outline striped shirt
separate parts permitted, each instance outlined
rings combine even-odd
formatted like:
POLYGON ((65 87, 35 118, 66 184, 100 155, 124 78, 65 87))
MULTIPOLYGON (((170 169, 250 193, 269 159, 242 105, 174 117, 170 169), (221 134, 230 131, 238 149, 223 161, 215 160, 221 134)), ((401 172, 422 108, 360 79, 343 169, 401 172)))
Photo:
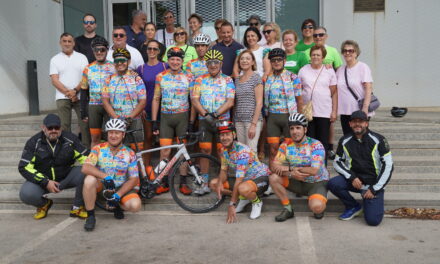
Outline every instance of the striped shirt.
MULTIPOLYGON (((262 84, 261 77, 255 72, 248 80, 244 82, 240 82, 241 76, 235 79, 236 92, 235 105, 234 109, 235 111, 234 118, 236 122, 251 122, 252 120, 256 105, 255 92, 255 87, 260 84, 262 84)), ((260 114, 259 118, 261 121, 262 117, 260 114)))

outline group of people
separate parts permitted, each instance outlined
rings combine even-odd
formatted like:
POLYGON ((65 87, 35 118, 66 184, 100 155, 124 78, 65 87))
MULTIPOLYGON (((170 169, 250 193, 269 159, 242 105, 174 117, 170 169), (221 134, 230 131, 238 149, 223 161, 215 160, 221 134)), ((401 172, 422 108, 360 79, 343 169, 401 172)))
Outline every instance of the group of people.
MULTIPOLYGON (((366 221, 373 226, 379 224, 383 216, 383 192, 392 172, 392 161, 388 144, 382 136, 368 130, 368 120, 374 113, 368 111, 372 89, 372 78, 369 66, 357 60, 361 50, 355 41, 347 40, 342 43, 341 52, 347 64, 343 65, 339 52, 326 44, 327 30, 308 18, 302 23, 301 41, 296 32, 289 29, 282 32, 276 23, 270 22, 263 25, 259 17, 254 15, 248 19, 249 27, 244 34, 243 45, 233 39, 234 27, 230 22, 220 18, 214 23, 218 39, 213 41, 203 33, 203 18, 195 13, 188 18, 191 35, 183 27, 175 27, 174 14, 170 11, 164 12, 165 29, 158 30, 142 10, 133 11, 132 25, 115 27, 112 32, 112 45, 104 38, 96 34, 96 18, 91 14, 84 15, 83 22, 85 34, 76 38, 67 32, 60 36, 61 52, 52 58, 50 64, 50 76, 56 91, 56 100, 59 116, 49 115, 45 118, 42 131, 27 142, 18 168, 27 181, 19 192, 22 200, 37 207, 36 219, 44 218, 53 202, 42 195, 72 187, 77 188, 71 215, 86 218, 85 230, 93 230, 95 225, 94 206, 97 191, 106 186, 116 186, 114 196, 115 218, 123 218, 123 210, 138 211, 141 204, 134 188, 138 173, 133 151, 123 142, 127 129, 143 129, 143 134, 133 138, 143 138, 143 149, 152 147, 153 135, 157 135, 161 146, 171 145, 174 139, 183 135, 188 131, 205 130, 198 147, 202 153, 211 154, 214 143, 222 161, 220 177, 209 182, 209 164, 201 159, 200 169, 206 183, 201 189, 193 190, 186 185, 187 172, 181 169, 179 190, 186 195, 202 195, 214 190, 219 194, 231 194, 231 202, 228 211, 228 223, 236 222, 236 212, 243 211, 247 204, 252 203, 251 219, 259 218, 261 212, 263 192, 270 193, 270 188, 279 197, 284 209, 275 221, 284 221, 294 215, 285 189, 309 196, 309 207, 317 219, 322 218, 327 203, 327 187, 344 202, 347 210, 339 217, 345 221, 359 214, 363 208, 349 195, 348 190, 362 192, 366 221), (335 153, 333 151, 334 123, 339 115, 344 134, 335 153), (71 109, 76 111, 81 132, 81 143, 71 132, 71 109), (328 180, 327 157, 334 158, 335 169, 342 175, 328 180), (236 181, 232 189, 226 185, 227 169, 236 168, 236 181), (263 164, 265 141, 269 144, 269 165, 263 164), (312 108, 311 118, 303 115, 306 105, 312 108), (104 125, 107 132, 107 141, 101 144, 104 125), (72 165, 77 161, 84 163, 82 170, 72 165), (365 101, 361 108, 353 93, 365 101)), ((170 150, 161 150, 160 160, 169 158, 170 150)), ((149 166, 152 157, 145 154, 144 163, 149 166)), ((165 181, 158 192, 166 192, 168 187, 165 181)))

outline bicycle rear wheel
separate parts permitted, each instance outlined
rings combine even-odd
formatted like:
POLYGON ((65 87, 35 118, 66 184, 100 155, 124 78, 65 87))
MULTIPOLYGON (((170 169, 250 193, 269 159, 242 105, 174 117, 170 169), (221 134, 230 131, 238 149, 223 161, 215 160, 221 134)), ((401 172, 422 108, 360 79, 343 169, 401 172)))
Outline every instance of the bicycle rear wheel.
MULTIPOLYGON (((198 183, 197 185, 194 177, 192 177, 190 172, 185 182, 192 191, 191 195, 185 195, 180 192, 179 187, 181 182, 180 171, 179 169, 181 165, 188 166, 187 161, 181 158, 174 166, 170 175, 169 180, 170 191, 175 202, 183 209, 193 213, 204 213, 215 209, 221 205, 224 200, 224 196, 219 200, 216 192, 211 190, 210 192, 202 195, 197 195, 194 191, 201 187, 198 183)), ((221 168, 219 160, 213 156, 201 153, 191 153, 190 158, 191 164, 196 165, 199 176, 200 172, 199 162, 203 159, 207 160, 209 164, 209 182, 213 179, 218 178, 219 173, 221 168)))

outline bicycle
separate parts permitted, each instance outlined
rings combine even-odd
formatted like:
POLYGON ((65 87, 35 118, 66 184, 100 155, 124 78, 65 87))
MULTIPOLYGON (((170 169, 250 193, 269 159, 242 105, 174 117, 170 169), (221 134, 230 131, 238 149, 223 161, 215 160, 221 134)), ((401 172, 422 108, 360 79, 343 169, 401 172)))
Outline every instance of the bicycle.
MULTIPOLYGON (((200 153, 188 153, 187 147, 195 144, 203 134, 203 131, 188 133, 184 136, 178 138, 178 144, 166 146, 140 151, 136 151, 136 157, 140 170, 140 182, 139 193, 142 198, 147 199, 153 198, 156 194, 156 190, 159 186, 164 176, 169 175, 168 179, 169 181, 170 192, 175 202, 183 209, 193 213, 203 213, 208 212, 217 208, 224 202, 224 195, 219 199, 216 192, 212 191, 203 195, 198 195, 194 194, 194 190, 200 188, 205 182, 200 173, 200 168, 197 164, 200 159, 207 159, 209 163, 208 178, 208 185, 211 179, 218 177, 220 170, 220 163, 218 159, 211 155, 200 153), (143 154, 162 150, 163 149, 176 149, 177 151, 163 169, 150 180, 150 173, 156 173, 152 170, 148 174, 142 158, 143 154), (190 174, 186 183, 193 192, 189 195, 181 194, 179 190, 180 180, 179 167, 186 166, 190 174), (181 143, 185 139, 189 139, 187 143, 181 143)), ((135 129, 127 132, 127 134, 134 136, 135 129)), ((97 206, 106 210, 105 206, 99 204, 97 199, 97 206)), ((136 143, 134 148, 138 149, 136 143)))

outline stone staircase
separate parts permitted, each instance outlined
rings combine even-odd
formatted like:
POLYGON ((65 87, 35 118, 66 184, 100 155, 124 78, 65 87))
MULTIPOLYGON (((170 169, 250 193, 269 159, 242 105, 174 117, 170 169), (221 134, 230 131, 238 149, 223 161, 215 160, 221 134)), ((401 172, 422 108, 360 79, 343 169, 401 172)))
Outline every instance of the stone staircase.
MULTIPOLYGON (((383 114, 375 117, 370 124, 371 129, 384 135, 388 140, 392 150, 395 167, 392 178, 387 187, 385 198, 386 210, 400 207, 427 207, 440 208, 440 123, 431 119, 425 119, 416 117, 396 119, 383 114)), ((22 204, 18 196, 19 189, 24 179, 18 172, 17 167, 25 142, 40 129, 40 125, 44 116, 26 116, 0 119, 0 209, 33 209, 32 207, 22 204)), ((144 202, 144 210, 182 210, 172 199, 170 194, 164 194, 144 202)), ((55 201, 54 208, 61 209, 69 208, 73 194, 73 190, 68 190, 56 195, 50 195, 55 201)), ((280 207, 278 199, 274 195, 264 198, 264 211, 278 211, 280 207)), ((342 205, 336 198, 329 193, 328 211, 342 211, 342 205)), ((298 198, 291 196, 296 211, 307 211, 307 200, 303 198, 298 198)), ((337 175, 329 162, 329 169, 332 177, 337 175)), ((338 139, 341 135, 341 130, 338 123, 336 131, 338 139)))

